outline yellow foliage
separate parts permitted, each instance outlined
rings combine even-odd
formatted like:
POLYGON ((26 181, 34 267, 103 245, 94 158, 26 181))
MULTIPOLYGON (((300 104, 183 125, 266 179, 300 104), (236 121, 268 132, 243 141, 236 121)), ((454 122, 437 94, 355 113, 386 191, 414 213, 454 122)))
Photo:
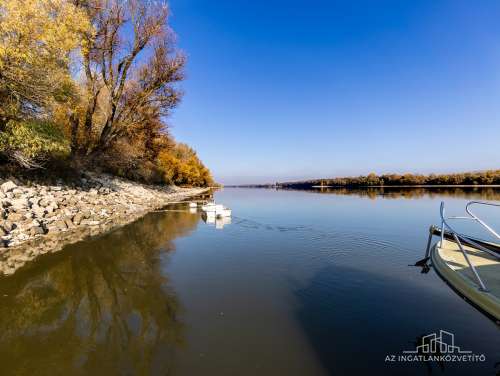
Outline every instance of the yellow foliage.
POLYGON ((67 0, 0 0, 0 70, 5 67, 6 59, 22 61, 26 64, 38 64, 42 62, 68 62, 68 52, 78 47, 81 33, 86 31, 90 26, 84 13, 67 0))
POLYGON ((209 186, 213 184, 213 180, 208 169, 203 164, 199 159, 193 149, 184 144, 180 143, 175 145, 173 149, 165 149, 160 152, 157 158, 157 166, 162 172, 166 183, 181 185, 198 186, 209 186))
POLYGON ((33 106, 42 107, 54 100, 60 100, 71 94, 73 83, 69 70, 70 53, 79 47, 82 33, 91 31, 91 25, 83 11, 76 7, 68 0, 0 0, 0 115, 5 118, 22 109, 23 105, 30 110, 33 106))
POLYGON ((37 166, 46 159, 67 157, 70 152, 70 145, 61 130, 49 122, 34 121, 24 122, 11 121, 7 123, 3 132, 0 132, 0 151, 25 167, 32 167, 37 166))

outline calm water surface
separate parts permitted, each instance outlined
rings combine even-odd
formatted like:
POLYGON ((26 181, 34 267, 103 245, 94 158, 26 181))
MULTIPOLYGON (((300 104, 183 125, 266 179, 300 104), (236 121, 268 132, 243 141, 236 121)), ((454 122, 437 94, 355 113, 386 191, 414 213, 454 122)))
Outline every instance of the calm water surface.
MULTIPOLYGON (((190 213, 183 204, 171 206, 169 211, 150 214, 135 223, 106 235, 68 247, 61 253, 45 257, 9 278, 0 279, 0 374, 11 375, 150 375, 420 375, 435 374, 458 375, 500 375, 500 328, 455 294, 433 271, 423 275, 419 268, 408 266, 423 256, 429 225, 438 222, 439 201, 445 200, 449 213, 462 214, 466 201, 472 198, 499 199, 500 191, 385 191, 337 191, 323 194, 300 191, 278 191, 258 189, 226 189, 215 193, 216 200, 233 208, 232 223, 206 224, 198 213, 190 213), (486 357, 486 361, 478 363, 386 363, 386 356, 414 349, 419 337, 441 329, 454 333, 456 345, 486 357)), ((481 213, 500 229, 500 215, 490 208, 481 213)))

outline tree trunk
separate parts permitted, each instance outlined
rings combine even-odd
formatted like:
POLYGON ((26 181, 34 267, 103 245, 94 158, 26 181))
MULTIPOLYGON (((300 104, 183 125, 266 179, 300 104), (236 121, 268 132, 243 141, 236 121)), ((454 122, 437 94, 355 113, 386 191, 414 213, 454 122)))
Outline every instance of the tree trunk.
POLYGON ((74 155, 77 153, 78 147, 78 138, 79 120, 78 116, 75 114, 73 112, 70 116, 71 132, 71 154, 74 155))
POLYGON ((95 108, 97 101, 97 97, 93 97, 93 98, 89 100, 89 102, 87 106, 84 123, 85 139, 83 145, 84 143, 84 150, 89 151, 92 139, 92 119, 95 108))

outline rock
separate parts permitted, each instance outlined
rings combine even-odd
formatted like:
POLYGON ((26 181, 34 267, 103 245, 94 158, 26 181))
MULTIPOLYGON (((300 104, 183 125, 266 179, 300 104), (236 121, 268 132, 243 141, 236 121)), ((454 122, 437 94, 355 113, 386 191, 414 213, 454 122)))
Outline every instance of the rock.
POLYGON ((12 273, 25 263, 43 254, 59 251, 65 243, 86 236, 99 234, 115 226, 132 221, 152 209, 164 206, 167 200, 177 199, 183 195, 180 190, 169 188, 155 188, 100 174, 80 175, 86 180, 65 184, 61 181, 47 185, 34 183, 28 179, 20 183, 11 177, 0 186, 0 274, 12 273), (79 225, 78 231, 66 231, 79 225), (51 236, 41 237, 50 230, 51 236), (9 247, 3 251, 2 246, 9 247), (13 253, 18 249, 20 253, 13 253))
POLYGON ((17 186, 14 182, 10 181, 8 181, 0 185, 1 190, 5 193, 9 192, 16 188, 17 186))
POLYGON ((23 219, 24 215, 20 213, 15 212, 13 213, 9 213, 8 217, 6 218, 10 221, 15 222, 21 221, 23 219))
POLYGON ((10 201, 12 207, 17 211, 20 209, 25 209, 29 208, 29 203, 27 199, 23 198, 19 198, 10 201))
POLYGON ((33 207, 39 206, 40 198, 38 197, 32 197, 28 199, 28 202, 30 206, 30 207, 34 208, 33 207))
POLYGON ((45 234, 45 233, 44 229, 40 226, 33 226, 35 227, 31 227, 30 231, 30 235, 33 236, 37 235, 41 235, 45 234))
POLYGON ((68 228, 73 228, 74 226, 74 224, 71 218, 70 217, 66 217, 64 220, 65 223, 68 228))
POLYGON ((7 220, 8 221, 4 221, 2 225, 3 229, 9 232, 16 228, 17 226, 13 223, 11 221, 7 220))
POLYGON ((47 218, 52 218, 56 216, 57 216, 57 212, 54 211, 50 212, 47 211, 47 212, 44 217, 47 218))
POLYGON ((42 207, 46 207, 50 205, 53 202, 51 201, 47 198, 42 198, 38 203, 38 205, 42 207))
POLYGON ((45 209, 37 206, 32 208, 32 211, 37 218, 42 218, 44 217, 46 213, 45 209))
POLYGON ((59 220, 53 223, 53 224, 57 229, 61 230, 65 230, 67 229, 67 225, 64 220, 59 220))
POLYGON ((27 240, 29 237, 30 236, 24 233, 19 233, 21 234, 17 235, 16 240, 19 241, 27 240))
POLYGON ((34 220, 30 223, 30 227, 34 227, 39 226, 41 225, 39 221, 35 219, 36 220, 34 220))
POLYGON ((76 214, 73 219, 73 223, 76 225, 79 225, 84 218, 85 218, 83 214, 79 212, 79 213, 76 214))

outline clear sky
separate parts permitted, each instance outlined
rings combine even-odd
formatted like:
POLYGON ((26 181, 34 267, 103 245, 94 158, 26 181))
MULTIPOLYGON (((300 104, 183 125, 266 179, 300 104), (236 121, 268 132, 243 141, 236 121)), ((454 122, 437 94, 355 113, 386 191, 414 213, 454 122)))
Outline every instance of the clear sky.
POLYGON ((500 167, 500 1, 438 0, 359 1, 205 0, 171 0, 171 24, 178 36, 178 46, 188 55, 187 78, 182 86, 185 92, 184 100, 169 121, 175 139, 192 145, 220 183, 228 184, 273 182, 294 179, 392 172, 452 172, 500 167))

